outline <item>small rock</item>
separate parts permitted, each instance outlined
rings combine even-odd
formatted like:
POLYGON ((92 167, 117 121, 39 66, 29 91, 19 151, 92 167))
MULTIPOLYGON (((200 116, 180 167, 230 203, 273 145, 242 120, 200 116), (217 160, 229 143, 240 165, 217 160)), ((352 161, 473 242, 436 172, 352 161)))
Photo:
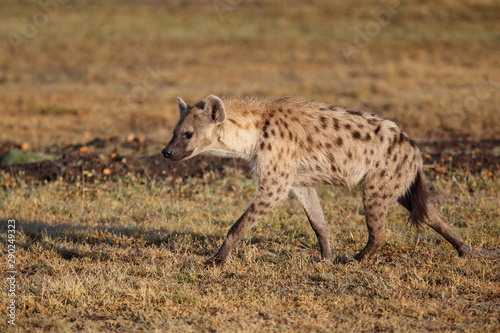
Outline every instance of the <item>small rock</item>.
POLYGON ((27 142, 23 142, 21 145, 21 150, 24 152, 28 151, 29 149, 30 151, 30 144, 27 142))

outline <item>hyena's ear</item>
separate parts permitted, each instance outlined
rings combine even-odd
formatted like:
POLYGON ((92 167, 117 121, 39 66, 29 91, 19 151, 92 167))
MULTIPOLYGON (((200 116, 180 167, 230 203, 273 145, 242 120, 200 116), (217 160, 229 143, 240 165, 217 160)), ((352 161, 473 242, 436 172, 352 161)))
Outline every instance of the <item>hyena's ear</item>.
POLYGON ((178 107, 181 118, 182 117, 187 109, 188 109, 188 105, 179 97, 177 97, 178 107))
POLYGON ((225 120, 226 116, 226 111, 223 103, 222 100, 218 97, 214 95, 210 95, 207 99, 204 109, 204 110, 211 118, 216 124, 220 124, 221 123, 225 120))

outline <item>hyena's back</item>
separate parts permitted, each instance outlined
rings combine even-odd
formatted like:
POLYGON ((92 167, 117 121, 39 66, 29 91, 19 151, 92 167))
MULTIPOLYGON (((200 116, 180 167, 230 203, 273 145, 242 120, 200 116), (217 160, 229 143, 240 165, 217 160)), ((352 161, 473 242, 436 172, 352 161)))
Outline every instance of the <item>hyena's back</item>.
POLYGON ((381 195, 393 196, 397 199, 405 193, 413 182, 422 163, 419 151, 414 142, 400 129, 393 122, 365 112, 350 110, 335 106, 311 102, 295 102, 287 100, 279 100, 274 102, 270 102, 262 115, 262 131, 257 148, 271 154, 278 160, 290 159, 295 163, 296 173, 293 186, 313 186, 319 184, 352 187, 363 181, 365 185, 379 191, 381 195))

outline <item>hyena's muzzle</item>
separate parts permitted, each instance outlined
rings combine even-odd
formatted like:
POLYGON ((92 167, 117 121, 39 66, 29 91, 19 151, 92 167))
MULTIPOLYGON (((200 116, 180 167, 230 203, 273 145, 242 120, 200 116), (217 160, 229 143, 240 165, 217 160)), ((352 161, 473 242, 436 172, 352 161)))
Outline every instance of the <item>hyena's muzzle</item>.
POLYGON ((187 144, 183 144, 182 142, 178 142, 178 140, 176 140, 176 136, 174 136, 164 149, 162 151, 163 156, 168 159, 172 161, 179 161, 185 159, 189 157, 193 154, 193 150, 187 150, 186 148, 187 144))

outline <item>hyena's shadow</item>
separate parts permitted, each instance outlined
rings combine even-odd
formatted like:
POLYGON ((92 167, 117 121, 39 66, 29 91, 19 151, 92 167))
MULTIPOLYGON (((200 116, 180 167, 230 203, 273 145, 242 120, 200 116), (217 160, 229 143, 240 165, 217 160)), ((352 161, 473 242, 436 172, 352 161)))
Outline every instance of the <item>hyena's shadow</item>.
MULTIPOLYGON (((76 258, 86 258, 104 260, 110 259, 109 246, 119 248, 130 247, 143 248, 159 248, 177 254, 181 248, 188 248, 187 253, 207 257, 214 250, 207 245, 219 242, 224 235, 210 234, 205 234, 194 232, 145 228, 140 226, 101 226, 97 227, 75 223, 32 221, 19 220, 16 225, 19 236, 17 246, 23 250, 30 251, 44 249, 54 251, 64 259, 69 260, 76 258)), ((6 232, 7 220, 0 220, 2 232, 6 232)))

